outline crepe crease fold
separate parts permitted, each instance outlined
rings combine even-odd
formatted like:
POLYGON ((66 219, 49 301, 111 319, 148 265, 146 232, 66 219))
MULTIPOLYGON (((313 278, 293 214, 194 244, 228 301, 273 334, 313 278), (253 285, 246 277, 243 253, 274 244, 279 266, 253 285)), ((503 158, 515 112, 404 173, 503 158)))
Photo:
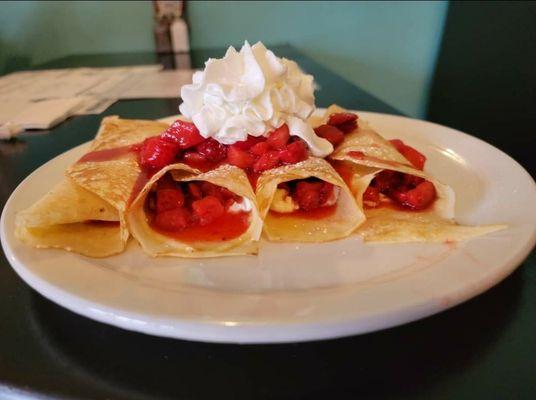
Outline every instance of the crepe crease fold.
POLYGON ((283 166, 264 172, 258 180, 256 192, 260 211, 264 221, 264 232, 268 239, 274 241, 323 242, 342 238, 351 234, 360 224, 364 222, 365 216, 354 200, 352 194, 345 183, 329 163, 323 159, 311 157, 304 161, 294 164, 283 166), (278 184, 295 180, 306 179, 312 177, 330 183, 340 188, 339 196, 333 214, 320 219, 310 219, 298 217, 292 214, 275 216, 269 211, 278 184))
MULTIPOLYGON (((380 135, 366 122, 360 119, 357 128, 346 135, 344 140, 329 157, 337 170, 344 171, 343 175, 358 204, 365 211, 366 221, 356 232, 362 236, 365 241, 382 242, 442 242, 466 240, 505 228, 503 225, 466 226, 458 224, 454 219, 455 195, 451 187, 442 183, 429 174, 414 168, 396 149, 392 144, 380 135), (437 198, 429 209, 422 211, 407 211, 393 207, 363 208, 363 194, 375 176, 384 170, 391 170, 421 177, 431 182, 436 190, 437 198)), ((316 125, 325 123, 330 114, 347 111, 334 105, 328 108, 324 116, 313 121, 316 125)))
MULTIPOLYGON (((126 226, 125 213, 130 195, 140 172, 136 152, 126 152, 116 159, 97 161, 81 161, 74 164, 66 170, 66 177, 34 205, 18 214, 16 220, 16 235, 21 241, 40 248, 59 248, 93 257, 105 257, 124 251, 129 234, 126 226)), ((167 124, 153 121, 120 119, 115 115, 103 119, 100 129, 90 147, 90 152, 121 148, 142 142, 146 138, 157 135, 167 128, 167 124)))
POLYGON ((184 164, 178 163, 168 166, 156 173, 145 186, 134 201, 128 212, 127 217, 130 230, 133 236, 139 241, 145 252, 153 256, 209 257, 220 256, 254 254, 258 253, 258 242, 262 229, 262 221, 257 206, 256 199, 246 174, 239 168, 229 165, 224 165, 214 170, 203 173, 184 164), (225 188, 237 195, 248 200, 252 206, 248 219, 248 225, 246 231, 236 238, 220 242, 202 241, 185 242, 156 231, 150 226, 149 218, 145 206, 145 201, 153 185, 169 171, 175 182, 206 181, 225 188))

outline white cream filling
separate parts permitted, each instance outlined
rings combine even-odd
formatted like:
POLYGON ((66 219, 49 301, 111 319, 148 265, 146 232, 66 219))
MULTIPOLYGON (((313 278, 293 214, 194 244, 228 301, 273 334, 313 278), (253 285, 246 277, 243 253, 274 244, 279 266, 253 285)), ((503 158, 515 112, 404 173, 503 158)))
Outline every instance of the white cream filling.
POLYGON ((228 212, 233 213, 248 212, 252 210, 252 204, 250 200, 246 198, 242 198, 242 202, 235 202, 229 207, 228 212))

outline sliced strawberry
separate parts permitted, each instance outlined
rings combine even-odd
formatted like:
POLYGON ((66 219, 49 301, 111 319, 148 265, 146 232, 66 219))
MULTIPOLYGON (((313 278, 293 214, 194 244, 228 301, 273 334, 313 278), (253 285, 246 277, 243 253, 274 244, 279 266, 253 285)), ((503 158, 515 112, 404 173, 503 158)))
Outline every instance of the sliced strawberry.
POLYGON ((258 157, 262 156, 264 154, 270 150, 270 146, 268 143, 264 142, 259 142, 250 148, 250 153, 255 156, 258 157))
POLYGON ((358 116, 353 113, 342 112, 344 113, 335 113, 331 114, 328 120, 328 125, 334 126, 341 130, 341 131, 345 133, 349 133, 357 127, 357 122, 358 116))
POLYGON ((175 188, 159 189, 156 193, 156 212, 158 213, 178 208, 183 206, 185 201, 183 192, 179 187, 175 188))
POLYGON ((185 207, 181 207, 170 210, 157 213, 154 222, 156 226, 164 230, 172 231, 176 231, 181 230, 189 226, 191 219, 191 214, 185 207))
POLYGON ((167 141, 173 142, 180 146, 180 148, 185 149, 195 146, 205 141, 205 138, 200 135, 199 131, 193 123, 179 120, 177 120, 172 124, 162 133, 161 138, 167 141))
POLYGON ((274 149, 283 149, 286 145, 290 138, 289 128, 288 128, 287 124, 283 124, 278 128, 273 131, 268 137, 266 142, 274 149))
POLYGON ((211 138, 210 138, 197 145, 196 150, 201 154, 209 161, 213 162, 217 162, 223 160, 226 156, 227 150, 226 146, 211 138))
POLYGON ((273 150, 265 152, 254 164, 253 167, 254 172, 259 172, 267 170, 276 167, 279 163, 279 156, 277 151, 273 150))
POLYGON ((319 136, 327 140, 334 146, 336 146, 341 143, 344 139, 344 133, 336 127, 329 125, 325 124, 318 127, 314 129, 315 133, 319 136))
POLYGON ((427 208, 436 199, 436 191, 434 185, 428 181, 423 181, 415 187, 415 188, 405 192, 396 190, 390 194, 392 198, 401 205, 413 210, 421 210, 427 208))
POLYGON ((223 204, 221 203, 219 199, 213 196, 207 196, 202 199, 192 202, 192 208, 194 213, 199 220, 200 225, 205 225, 209 224, 222 215, 225 211, 223 204))
POLYGON ((230 164, 238 167, 244 169, 251 167, 253 165, 254 159, 252 155, 248 152, 239 148, 235 145, 233 145, 228 148, 227 155, 228 160, 230 164))
POLYGON ((234 146, 242 150, 248 150, 256 144, 261 142, 265 142, 266 138, 261 136, 257 137, 249 135, 245 141, 240 141, 235 143, 234 146))
POLYGON ((198 183, 192 182, 188 182, 187 184, 188 192, 192 199, 193 199, 197 200, 202 198, 203 197, 203 193, 198 183))
POLYGON ((296 185, 294 194, 293 195, 294 200, 297 202, 301 210, 308 211, 317 208, 321 206, 321 200, 320 193, 322 186, 322 182, 315 182, 299 181, 296 185))
POLYGON ((371 186, 368 186, 363 195, 363 201, 366 207, 371 208, 377 207, 379 205, 380 199, 379 194, 380 194, 379 190, 375 187, 371 186))
POLYGON ((142 168, 153 171, 159 170, 173 162, 179 150, 179 146, 177 144, 166 141, 158 137, 152 137, 145 140, 139 154, 139 162, 142 168))
POLYGON ((426 157, 421 153, 412 147, 407 145, 402 141, 398 139, 394 139, 389 141, 416 169, 423 170, 426 161, 426 157))
POLYGON ((285 149, 281 150, 279 153, 279 157, 282 162, 288 164, 294 164, 304 160, 308 158, 307 146, 305 142, 301 140, 297 140, 287 145, 285 149))

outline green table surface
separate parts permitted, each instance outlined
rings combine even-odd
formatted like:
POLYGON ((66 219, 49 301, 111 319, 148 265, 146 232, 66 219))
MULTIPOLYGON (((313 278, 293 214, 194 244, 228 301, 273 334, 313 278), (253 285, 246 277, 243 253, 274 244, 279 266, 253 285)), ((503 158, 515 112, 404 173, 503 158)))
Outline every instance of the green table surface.
MULTIPOLYGON (((341 339, 295 344, 263 345, 224 345, 166 339, 130 332, 81 317, 49 301, 28 287, 13 271, 2 253, 0 257, 0 399, 48 398, 71 399, 216 399, 222 398, 251 399, 355 399, 360 398, 431 399, 536 399, 536 256, 534 252, 518 269, 502 282, 482 295, 438 315, 388 330, 341 339)), ((11 142, 0 142, 0 204, 2 208, 13 189, 32 171, 58 154, 93 138, 103 115, 71 118, 48 132, 30 132, 11 142)), ((396 110, 289 46, 277 46, 275 53, 296 60, 304 69, 314 75, 321 88, 317 95, 317 104, 322 107, 336 102, 349 108, 399 114, 396 110)), ((167 67, 173 67, 172 56, 147 53, 70 56, 39 66, 43 68, 126 65, 161 62, 167 67)), ((121 100, 102 114, 117 114, 124 117, 153 119, 176 113, 179 99, 121 100)), ((201 67, 208 56, 221 56, 223 49, 192 51, 193 67, 201 67)), ((534 160, 521 160, 527 169, 534 171, 534 160)))

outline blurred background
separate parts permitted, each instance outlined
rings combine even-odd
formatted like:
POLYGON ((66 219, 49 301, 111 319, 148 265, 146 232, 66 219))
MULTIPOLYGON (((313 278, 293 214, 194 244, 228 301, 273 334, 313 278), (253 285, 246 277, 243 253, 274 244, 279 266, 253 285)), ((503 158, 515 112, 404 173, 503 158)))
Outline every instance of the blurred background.
MULTIPOLYGON (((390 2, 286 1, 282 2, 204 1, 187 1, 184 10, 184 19, 188 26, 190 48, 207 48, 240 46, 245 39, 253 43, 261 39, 267 46, 288 43, 301 52, 409 116, 428 119, 479 135, 488 130, 505 131, 519 135, 517 145, 523 151, 529 151, 535 140, 526 128, 536 122, 532 108, 536 100, 536 2, 452 2, 442 1, 390 2)), ((157 46, 155 38, 156 15, 154 2, 148 1, 38 1, 5 1, 1 3, 0 22, 0 74, 31 67, 55 58, 75 54, 155 51, 157 46)), ((493 141, 500 147, 501 137, 493 141)))
MULTIPOLYGON (((266 45, 289 43, 311 57, 409 115, 423 117, 425 110, 428 90, 443 30, 448 2, 312 2, 290 1, 281 2, 207 1, 191 1, 185 6, 192 48, 240 46, 246 39, 253 43, 261 39, 266 45)), ((87 53, 146 51, 155 50, 153 4, 149 1, 70 1, 9 2, 2 2, 0 17, 0 69, 2 73, 40 63, 66 55, 87 53)))

